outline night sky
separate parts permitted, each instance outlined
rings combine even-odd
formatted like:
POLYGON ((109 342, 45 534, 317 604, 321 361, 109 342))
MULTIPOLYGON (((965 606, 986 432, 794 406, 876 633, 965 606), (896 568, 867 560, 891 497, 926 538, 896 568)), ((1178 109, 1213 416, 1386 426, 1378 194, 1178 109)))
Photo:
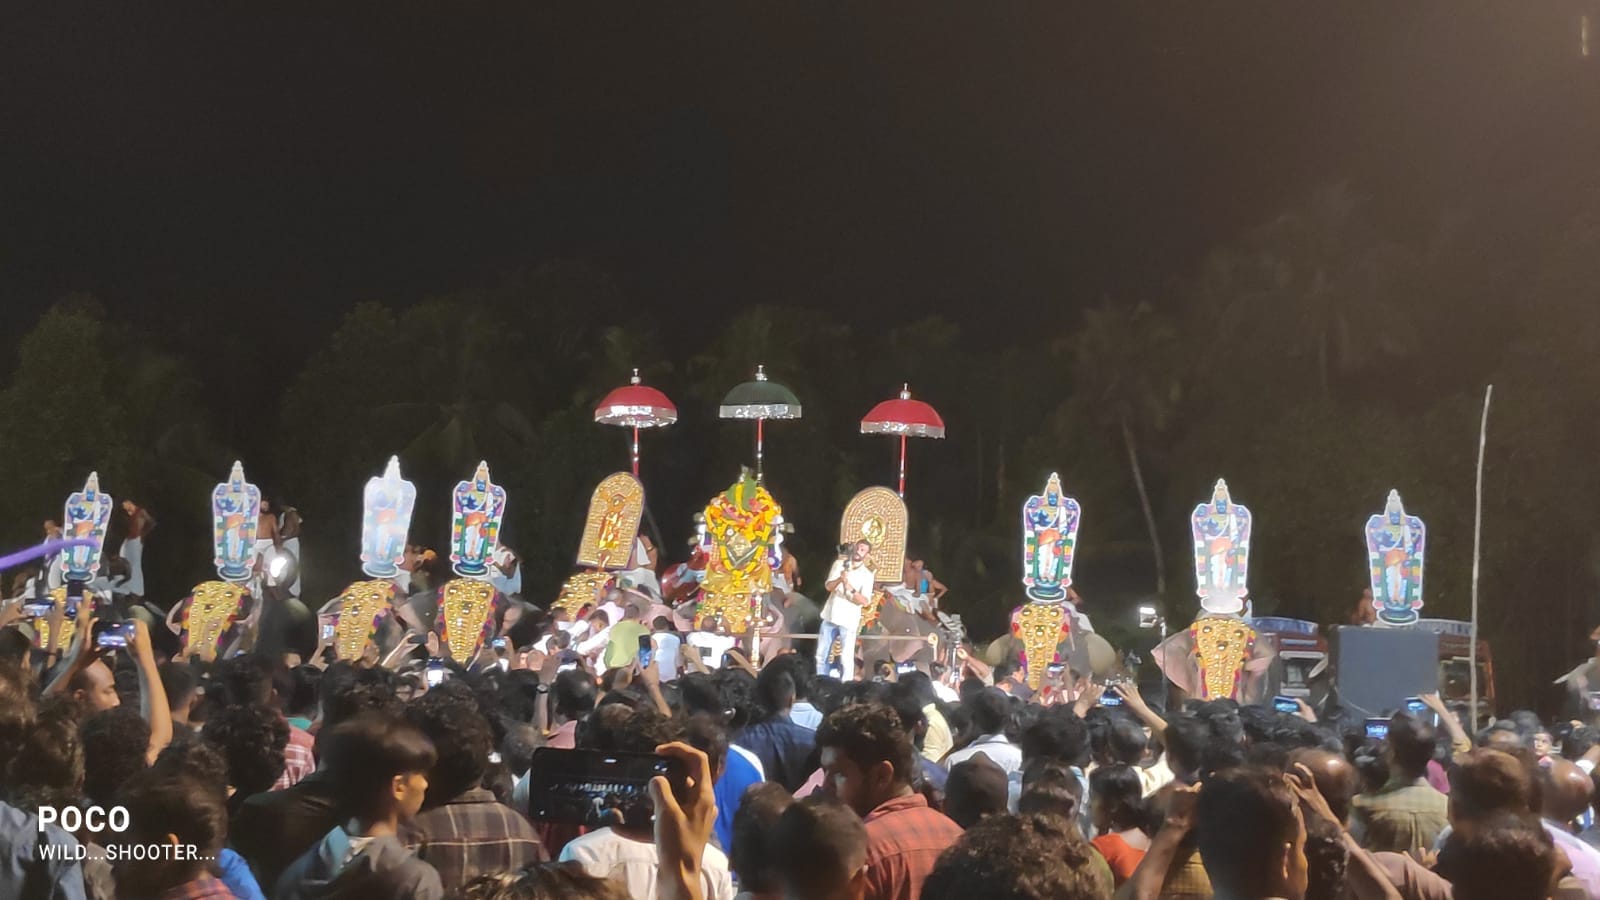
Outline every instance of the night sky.
POLYGON ((655 306, 673 338, 690 338, 703 322, 757 301, 816 306, 869 325, 943 311, 979 341, 999 342, 1105 295, 1157 300, 1208 251, 1332 181, 1347 179, 1370 196, 1387 227, 1423 230, 1470 197, 1479 209, 1529 201, 1567 166, 1590 165, 1593 109, 1594 66, 1580 56, 1580 2, 1064 3, 289 4, 248 11, 230 4, 31 2, 8 11, 0 39, 0 290, 6 346, 36 313, 69 290, 95 293, 114 314, 192 344, 214 330, 252 329, 259 358, 294 361, 357 300, 409 301, 487 283, 550 258, 587 258, 618 278, 631 309, 655 306))

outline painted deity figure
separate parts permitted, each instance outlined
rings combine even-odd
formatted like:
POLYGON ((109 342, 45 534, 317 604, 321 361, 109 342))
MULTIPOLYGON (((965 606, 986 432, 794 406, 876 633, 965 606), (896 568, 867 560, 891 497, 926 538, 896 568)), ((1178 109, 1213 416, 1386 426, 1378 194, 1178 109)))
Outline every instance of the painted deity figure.
POLYGON ((1422 593, 1426 528, 1420 517, 1406 514, 1398 491, 1390 490, 1384 512, 1370 517, 1365 529, 1373 607, 1377 610, 1379 623, 1389 625, 1408 625, 1416 622, 1423 604, 1422 593))
POLYGON ((220 578, 231 583, 243 583, 250 580, 257 556, 257 533, 261 516, 261 493, 256 486, 247 482, 240 461, 235 461, 227 481, 216 486, 212 498, 215 562, 220 578))
POLYGON ((1247 508, 1232 501, 1225 480, 1217 480, 1211 500, 1196 507, 1191 517, 1197 591, 1203 611, 1189 627, 1168 637, 1151 654, 1170 682, 1186 696, 1202 699, 1230 698, 1245 704, 1258 701, 1266 685, 1265 674, 1275 653, 1270 640, 1260 640, 1256 631, 1242 616, 1245 606, 1252 515, 1247 508))
POLYGON ((455 574, 473 578, 482 578, 487 576, 490 555, 498 545, 499 530, 507 500, 505 489, 491 481, 487 462, 480 462, 471 480, 459 482, 453 494, 452 548, 450 557, 455 574))
POLYGON ((1058 474, 1051 473, 1041 494, 1029 497, 1022 509, 1024 572, 1023 580, 1028 598, 1037 601, 1055 601, 1063 599, 1071 582, 1072 563, 1082 509, 1075 499, 1064 496, 1058 474))
POLYGON ((111 496, 100 491, 97 473, 91 471, 81 490, 68 496, 64 508, 64 537, 93 541, 92 545, 70 547, 62 554, 59 565, 66 580, 89 581, 99 569, 107 527, 114 503, 111 496))
POLYGON ((392 578, 398 576, 400 564, 404 561, 407 537, 416 497, 415 485, 401 477, 398 458, 392 455, 382 476, 371 478, 365 486, 361 551, 362 571, 372 578, 392 578))
POLYGON ((1247 588, 1249 546, 1252 518, 1248 508, 1231 501, 1226 482, 1220 478, 1215 484, 1212 501, 1197 506, 1191 518, 1198 595, 1203 609, 1210 613, 1237 614, 1243 609, 1247 588))
POLYGON ((769 493, 746 471, 740 479, 709 502, 704 511, 708 561, 702 588, 702 599, 696 612, 696 624, 701 627, 706 620, 719 617, 728 632, 741 633, 746 630, 760 599, 771 590, 771 578, 780 537, 781 509, 769 493))

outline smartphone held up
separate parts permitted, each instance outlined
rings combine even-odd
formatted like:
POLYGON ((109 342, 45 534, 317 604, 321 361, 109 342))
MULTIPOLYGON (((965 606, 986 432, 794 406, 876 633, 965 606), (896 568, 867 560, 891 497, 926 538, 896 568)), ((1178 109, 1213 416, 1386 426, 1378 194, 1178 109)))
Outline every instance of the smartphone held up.
POLYGON ((101 649, 123 649, 131 645, 135 639, 136 631, 135 621, 130 620, 120 622, 96 622, 94 626, 94 645, 101 649))
POLYGON ((533 821, 585 826, 591 828, 621 824, 638 827, 653 822, 653 810, 649 790, 650 780, 663 775, 680 800, 687 794, 687 771, 680 760, 654 754, 540 748, 534 752, 529 777, 529 805, 526 813, 533 821))

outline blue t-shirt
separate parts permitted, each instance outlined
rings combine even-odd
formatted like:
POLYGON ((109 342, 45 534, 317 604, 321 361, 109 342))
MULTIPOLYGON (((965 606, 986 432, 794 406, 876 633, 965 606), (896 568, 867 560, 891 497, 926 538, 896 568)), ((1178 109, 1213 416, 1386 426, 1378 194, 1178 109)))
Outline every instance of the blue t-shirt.
POLYGON ((217 858, 219 878, 238 900, 266 900, 253 873, 242 856, 230 848, 223 848, 217 858))
POLYGON ((717 813, 714 825, 714 835, 721 849, 726 852, 731 848, 733 819, 745 791, 752 785, 763 782, 760 774, 752 764, 740 754, 729 750, 722 775, 714 784, 714 795, 717 806, 717 813))
POLYGON ((80 845, 70 834, 53 825, 40 826, 35 815, 0 801, 0 897, 48 897, 54 900, 83 900, 86 895, 82 865, 76 858, 80 845), (41 845, 51 845, 53 849, 48 857, 41 849, 41 845))

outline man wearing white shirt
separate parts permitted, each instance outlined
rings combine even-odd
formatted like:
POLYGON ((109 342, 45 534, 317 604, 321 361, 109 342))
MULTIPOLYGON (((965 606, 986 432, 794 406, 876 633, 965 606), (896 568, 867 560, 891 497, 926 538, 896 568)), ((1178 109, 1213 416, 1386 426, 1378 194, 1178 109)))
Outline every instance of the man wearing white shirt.
POLYGON ((651 639, 661 681, 675 681, 679 674, 679 659, 682 640, 672 629, 672 624, 668 618, 657 616, 652 623, 653 633, 651 639))
POLYGON ((604 667, 600 659, 610 637, 610 621, 605 612, 597 611, 591 614, 589 621, 591 632, 589 636, 576 644, 575 649, 578 654, 591 659, 596 663, 597 673, 603 673, 604 667))
POLYGON ((860 627, 862 607, 869 603, 874 581, 873 572, 864 565, 872 549, 867 541, 859 541, 851 546, 848 558, 841 556, 831 567, 825 587, 830 593, 823 610, 816 657, 817 675, 827 675, 831 647, 836 639, 841 641, 841 680, 848 682, 854 679, 856 638, 860 627))
POLYGON ((982 753, 1009 775, 1022 771, 1022 749, 1009 741, 1004 734, 1011 712, 1011 699, 997 688, 986 688, 969 702, 973 728, 980 734, 972 743, 947 755, 944 763, 946 770, 972 757, 982 753))

